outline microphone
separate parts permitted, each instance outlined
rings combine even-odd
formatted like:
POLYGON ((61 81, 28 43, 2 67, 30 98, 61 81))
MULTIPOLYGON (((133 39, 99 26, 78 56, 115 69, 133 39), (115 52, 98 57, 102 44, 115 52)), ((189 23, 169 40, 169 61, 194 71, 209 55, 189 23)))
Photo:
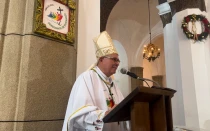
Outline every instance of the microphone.
POLYGON ((138 76, 135 74, 126 70, 127 69, 121 68, 120 72, 123 74, 126 74, 133 78, 138 79, 138 76))
POLYGON ((124 68, 121 68, 120 72, 123 74, 126 74, 133 78, 144 81, 150 81, 154 83, 159 87, 161 87, 158 83, 154 81, 149 79, 143 78, 138 77, 137 75, 131 72, 130 72, 124 68))

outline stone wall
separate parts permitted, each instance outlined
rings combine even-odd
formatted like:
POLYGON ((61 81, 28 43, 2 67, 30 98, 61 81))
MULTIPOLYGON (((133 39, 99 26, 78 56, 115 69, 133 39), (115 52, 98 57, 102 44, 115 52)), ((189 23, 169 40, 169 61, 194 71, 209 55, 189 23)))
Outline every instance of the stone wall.
POLYGON ((62 126, 70 91, 75 80, 76 72, 76 48, 59 42, 34 35, 33 28, 34 5, 35 1, 31 0, 0 0, 0 56, 0 131, 44 131, 48 130, 53 131, 61 131, 62 126), (14 122, 16 121, 24 121, 22 122, 14 122), (31 122, 23 122, 25 121, 33 121, 31 122), (41 120, 49 120, 47 121, 40 121, 41 120), (12 121, 10 122, 3 122, 5 121, 12 121), (38 121, 40 122, 32 122, 34 121, 38 121))

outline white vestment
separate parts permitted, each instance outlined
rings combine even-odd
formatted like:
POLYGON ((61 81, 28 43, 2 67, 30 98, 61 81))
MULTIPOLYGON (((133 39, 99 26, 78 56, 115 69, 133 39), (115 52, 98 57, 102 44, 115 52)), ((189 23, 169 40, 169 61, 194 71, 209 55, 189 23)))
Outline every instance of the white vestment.
MULTIPOLYGON (((108 89, 109 87, 104 81, 112 82, 111 78, 106 77, 98 67, 95 67, 94 70, 89 70, 81 74, 77 79, 72 89, 68 103, 64 122, 62 131, 125 131, 127 130, 125 125, 124 122, 116 123, 118 122, 112 123, 106 123, 104 124, 102 120, 104 116, 106 111, 108 111, 108 108, 106 100, 110 97, 110 94, 108 89)), ((119 103, 123 100, 123 96, 120 91, 116 86, 114 83, 110 88, 113 95, 113 97, 115 104, 119 103)))

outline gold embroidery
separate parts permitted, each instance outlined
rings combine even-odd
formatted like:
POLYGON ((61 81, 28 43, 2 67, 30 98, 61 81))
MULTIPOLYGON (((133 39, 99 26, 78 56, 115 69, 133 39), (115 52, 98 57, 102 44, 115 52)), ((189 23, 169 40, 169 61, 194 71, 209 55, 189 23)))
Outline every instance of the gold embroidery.
POLYGON ((96 52, 96 57, 99 58, 103 56, 109 55, 114 53, 118 54, 116 49, 115 48, 111 38, 107 32, 105 31, 101 33, 98 37, 94 39, 95 47, 96 47, 96 51, 95 54, 96 52))
POLYGON ((79 111, 91 105, 87 105, 85 106, 84 106, 78 109, 73 113, 71 114, 67 122, 67 131, 68 131, 68 124, 69 122, 71 117, 79 111))
POLYGON ((98 119, 101 119, 101 116, 103 112, 100 112, 99 116, 98 114, 98 119))

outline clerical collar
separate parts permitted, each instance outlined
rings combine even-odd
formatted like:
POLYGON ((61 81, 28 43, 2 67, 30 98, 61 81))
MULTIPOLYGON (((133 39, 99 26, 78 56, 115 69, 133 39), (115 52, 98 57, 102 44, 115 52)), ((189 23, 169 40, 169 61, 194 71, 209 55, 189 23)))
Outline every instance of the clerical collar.
POLYGON ((100 69, 97 65, 95 68, 95 69, 100 76, 102 76, 103 79, 107 82, 111 84, 113 82, 111 78, 112 77, 107 77, 100 69))

